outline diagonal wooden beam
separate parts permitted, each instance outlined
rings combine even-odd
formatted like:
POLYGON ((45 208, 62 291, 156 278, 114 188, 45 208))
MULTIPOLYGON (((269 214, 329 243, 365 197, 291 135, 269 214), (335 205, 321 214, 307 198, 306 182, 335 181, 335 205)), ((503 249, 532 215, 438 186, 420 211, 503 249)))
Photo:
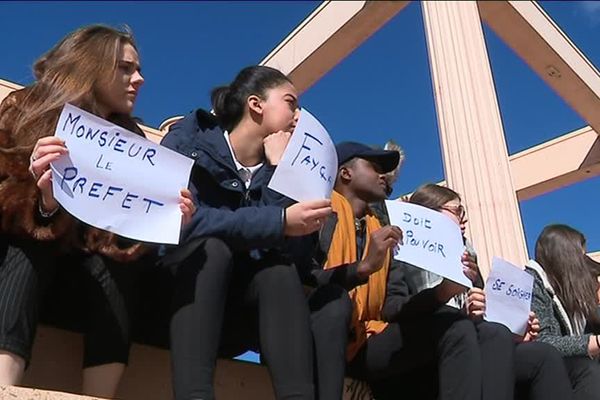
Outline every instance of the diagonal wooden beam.
POLYGON ((517 195, 520 201, 529 199, 596 176, 600 175, 600 136, 590 127, 588 126, 510 156, 511 169, 517 195))
POLYGON ((0 102, 12 91, 21 89, 23 86, 20 85, 12 82, 0 79, 0 102))
MULTIPOLYGON (((403 9, 411 1, 325 1, 306 18, 263 59, 259 64, 273 67, 278 69, 290 76, 300 93, 308 89, 387 22, 403 9)), ((179 117, 172 117, 161 123, 159 130, 166 132, 169 128, 179 117)))
POLYGON ((406 6, 410 1, 325 1, 312 13, 272 51, 259 64, 280 69, 291 77, 300 92, 305 91, 367 39, 406 6))
MULTIPOLYGON (((510 165, 518 200, 526 200, 577 182, 600 175, 600 139, 595 131, 591 127, 587 126, 554 139, 510 156, 510 165), (559 158, 561 162, 551 162, 559 158)), ((179 119, 181 117, 174 117, 167 120, 157 129, 143 125, 139 125, 150 140, 159 143, 166 132, 169 124, 179 119)), ((7 81, 0 80, 0 102, 10 91, 19 89, 23 86, 7 81)))
MULTIPOLYGON (((164 136, 167 130, 163 131, 142 124, 138 124, 145 134, 148 139, 156 143, 159 143, 163 136, 164 136)), ((0 103, 11 91, 22 89, 24 86, 12 82, 0 79, 0 103)), ((175 121, 181 117, 176 117, 175 121)))
MULTIPOLYGON (((600 139, 595 131, 590 126, 571 132, 549 141, 509 156, 511 171, 515 188, 519 201, 527 200, 578 182, 600 175, 600 139)), ((446 181, 440 181, 439 185, 447 185, 446 181)))
POLYGON ((600 75, 596 68, 538 4, 533 1, 478 1, 480 14, 487 25, 555 91, 597 132, 600 132, 600 75))

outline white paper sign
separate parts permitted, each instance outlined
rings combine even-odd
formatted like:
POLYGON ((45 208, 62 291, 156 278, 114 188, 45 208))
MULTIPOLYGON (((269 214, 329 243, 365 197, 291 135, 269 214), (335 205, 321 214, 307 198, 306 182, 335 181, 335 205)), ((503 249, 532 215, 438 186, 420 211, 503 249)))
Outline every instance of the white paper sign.
POLYGON ((464 274, 461 259, 464 249, 463 241, 459 226, 448 217, 437 211, 417 205, 405 202, 387 200, 386 205, 391 224, 400 227, 403 232, 403 244, 399 246, 394 257, 400 261, 406 262, 418 267, 449 279, 467 287, 472 287, 472 283, 464 274))
POLYGON ((328 133, 318 120, 305 109, 302 109, 298 123, 282 157, 268 185, 269 188, 297 201, 313 200, 330 198, 336 178, 338 163, 335 147, 328 133))
POLYGON ((486 301, 486 309, 485 320, 500 323, 506 326, 514 333, 520 335, 524 335, 527 327, 527 323, 530 310, 533 286, 533 277, 528 273, 514 265, 500 258, 494 257, 492 261, 492 268, 485 287, 486 301))
POLYGON ((66 103, 57 124, 55 135, 64 140, 69 153, 52 163, 53 192, 56 199, 69 213, 88 224, 136 240, 159 243, 178 244, 181 222, 181 212, 179 208, 179 194, 181 189, 187 188, 193 160, 161 146, 76 107, 66 103))

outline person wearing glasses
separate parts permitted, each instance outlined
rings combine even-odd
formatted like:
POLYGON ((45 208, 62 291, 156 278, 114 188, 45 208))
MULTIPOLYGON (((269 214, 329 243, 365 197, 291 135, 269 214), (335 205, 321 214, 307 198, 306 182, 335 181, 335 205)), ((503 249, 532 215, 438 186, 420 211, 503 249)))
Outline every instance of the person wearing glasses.
MULTIPOLYGON (((354 310, 349 331, 349 338, 346 353, 348 375, 369 383, 377 399, 399 398, 423 398, 408 392, 415 386, 408 381, 400 387, 394 384, 405 376, 426 366, 434 365, 437 372, 428 376, 439 375, 439 388, 439 399, 481 399, 481 358, 476 330, 469 318, 444 305, 452 298, 465 290, 461 285, 445 280, 435 287, 411 294, 404 275, 404 267, 393 261, 391 251, 403 239, 399 227, 382 224, 368 205, 381 202, 388 197, 385 175, 399 164, 399 152, 372 149, 364 144, 344 141, 336 146, 339 165, 332 201, 333 215, 327 218, 320 233, 314 260, 326 270, 339 271, 355 278, 353 287, 348 287, 354 310)), ((474 264, 464 257, 466 276, 475 277, 474 264)))
MULTIPOLYGON (((417 189, 410 198, 410 202, 436 210, 447 216, 460 227, 465 244, 465 257, 475 266, 477 275, 473 282, 474 287, 454 298, 449 304, 464 312, 473 323, 479 339, 479 349, 482 359, 482 389, 483 399, 528 399, 534 400, 554 398, 567 399, 572 398, 572 393, 567 372, 560 359, 560 355, 553 347, 535 340, 539 336, 540 326, 534 312, 530 313, 527 332, 523 337, 514 337, 508 329, 502 325, 484 321, 486 303, 483 280, 477 264, 477 257, 474 248, 464 236, 468 220, 465 208, 458 193, 449 188, 433 184, 425 184, 417 189)), ((412 287, 413 292, 436 285, 443 279, 437 275, 412 267, 412 284, 421 287, 412 287)))

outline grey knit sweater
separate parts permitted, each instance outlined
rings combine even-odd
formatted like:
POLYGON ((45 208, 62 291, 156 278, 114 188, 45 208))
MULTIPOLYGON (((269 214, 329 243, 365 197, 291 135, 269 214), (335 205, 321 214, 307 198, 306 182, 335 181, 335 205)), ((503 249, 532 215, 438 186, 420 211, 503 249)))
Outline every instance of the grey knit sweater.
POLYGON ((541 329, 539 334, 538 341, 547 343, 552 345, 559 350, 563 356, 588 356, 588 343, 590 334, 583 334, 573 325, 562 304, 554 292, 545 273, 540 265, 531 259, 526 269, 534 278, 533 296, 531 308, 535 313, 540 322, 541 329))

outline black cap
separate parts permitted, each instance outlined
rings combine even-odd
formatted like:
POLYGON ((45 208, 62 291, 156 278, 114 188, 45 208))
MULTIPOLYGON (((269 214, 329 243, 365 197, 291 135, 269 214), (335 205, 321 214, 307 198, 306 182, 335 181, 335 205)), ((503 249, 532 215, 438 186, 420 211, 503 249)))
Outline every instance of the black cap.
POLYGON ((400 157, 400 152, 393 150, 381 150, 375 149, 363 144, 355 142, 342 142, 336 145, 336 149, 338 160, 338 166, 339 166, 354 158, 362 158, 377 163, 381 168, 383 173, 389 172, 395 169, 398 165, 400 157))

